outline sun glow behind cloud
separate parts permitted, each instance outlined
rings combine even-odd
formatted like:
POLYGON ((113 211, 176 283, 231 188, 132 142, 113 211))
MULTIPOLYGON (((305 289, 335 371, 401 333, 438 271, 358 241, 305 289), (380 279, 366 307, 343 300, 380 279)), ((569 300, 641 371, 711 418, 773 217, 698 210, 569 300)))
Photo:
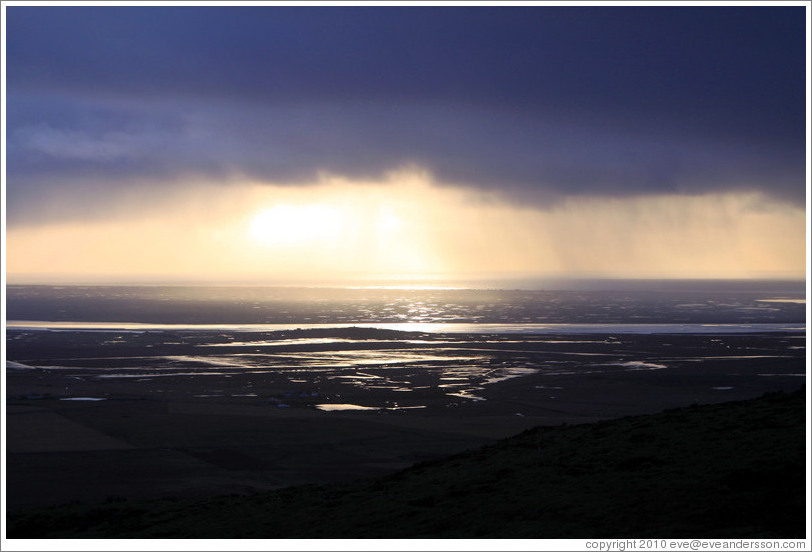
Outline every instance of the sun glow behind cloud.
POLYGON ((347 221, 347 216, 342 210, 319 204, 293 205, 287 204, 279 204, 258 213, 251 222, 250 231, 251 237, 269 246, 303 246, 318 241, 337 239, 340 235, 347 221))
POLYGON ((58 281, 117 282, 158 281, 289 283, 430 282, 537 276, 574 276, 687 278, 804 277, 805 217, 803 209, 783 204, 762 203, 760 196, 742 193, 695 196, 657 196, 626 198, 574 198, 542 210, 506 202, 497 195, 436 185, 428 174, 418 171, 401 171, 380 182, 360 182, 326 176, 310 187, 291 187, 253 183, 225 186, 195 186, 172 201, 124 216, 119 208, 107 219, 10 228, 7 235, 8 282, 58 281))

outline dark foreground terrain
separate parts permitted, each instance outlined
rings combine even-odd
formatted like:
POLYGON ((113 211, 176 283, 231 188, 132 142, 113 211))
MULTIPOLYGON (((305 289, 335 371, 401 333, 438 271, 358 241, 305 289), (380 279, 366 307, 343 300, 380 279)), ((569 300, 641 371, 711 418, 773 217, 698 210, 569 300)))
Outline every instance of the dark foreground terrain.
POLYGON ((345 328, 281 332, 179 331, 9 331, 7 336, 6 407, 6 508, 14 514, 36 507, 123 499, 134 501, 168 498, 198 498, 232 494, 247 495, 307 484, 325 485, 387 475, 421 462, 472 450, 537 426, 574 425, 660 412, 664 409, 749 399, 774 391, 793 391, 805 383, 804 334, 793 332, 679 334, 440 334, 345 328))
POLYGON ((332 485, 306 485, 243 496, 144 501, 109 500, 103 505, 74 504, 11 514, 8 520, 8 538, 577 538, 647 536, 667 538, 804 538, 805 529, 805 494, 808 483, 805 456, 805 393, 771 393, 756 399, 690 407, 596 423, 537 427, 483 448, 420 464, 385 476, 332 485))

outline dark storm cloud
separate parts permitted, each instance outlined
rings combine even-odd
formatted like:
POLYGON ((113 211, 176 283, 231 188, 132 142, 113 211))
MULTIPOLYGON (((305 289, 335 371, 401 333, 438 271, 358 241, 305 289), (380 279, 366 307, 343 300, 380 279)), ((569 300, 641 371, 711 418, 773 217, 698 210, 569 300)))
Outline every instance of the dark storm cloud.
POLYGON ((107 189, 153 180, 226 179, 238 175, 278 183, 310 183, 320 171, 352 177, 373 177, 408 164, 428 169, 442 182, 504 191, 521 200, 549 201, 568 194, 603 195, 757 189, 798 202, 804 195, 805 24, 803 7, 360 7, 7 7, 8 181, 9 219, 15 223, 42 194, 80 182, 102 199, 107 189))

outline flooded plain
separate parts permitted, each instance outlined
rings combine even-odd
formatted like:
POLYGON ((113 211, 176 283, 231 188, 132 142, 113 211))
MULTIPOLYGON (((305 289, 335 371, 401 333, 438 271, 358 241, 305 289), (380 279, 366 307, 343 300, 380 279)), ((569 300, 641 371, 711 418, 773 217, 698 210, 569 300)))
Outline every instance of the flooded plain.
POLYGON ((772 283, 750 290, 726 288, 628 292, 485 290, 339 290, 65 286, 8 286, 5 391, 7 446, 7 497, 9 510, 80 500, 94 501, 253 492, 306 483, 325 483, 387 473, 426 460, 474 448, 540 425, 576 424, 691 405, 751 398, 772 391, 794 391, 806 383, 805 305, 802 290, 772 283))
MULTIPOLYGON (((65 400, 79 395, 106 398, 138 397, 228 400, 279 408, 313 408, 323 411, 352 410, 456 409, 490 400, 487 412, 517 410, 500 399, 499 388, 511 383, 511 403, 523 403, 520 414, 535 413, 550 407, 550 400, 537 390, 550 387, 571 389, 595 380, 619 381, 634 378, 661 385, 680 374, 682 388, 693 387, 698 396, 708 396, 707 391, 754 391, 797 384, 805 372, 802 334, 786 325, 774 325, 767 331, 733 325, 701 327, 693 334, 684 327, 660 327, 661 333, 605 333, 607 326, 596 326, 587 334, 582 325, 572 329, 574 335, 495 333, 434 333, 365 328, 316 328, 281 331, 237 332, 151 329, 146 331, 9 329, 7 373, 11 384, 37 373, 37 382, 60 381, 59 388, 50 395, 65 400)), ((48 391, 31 389, 14 396, 48 391)))

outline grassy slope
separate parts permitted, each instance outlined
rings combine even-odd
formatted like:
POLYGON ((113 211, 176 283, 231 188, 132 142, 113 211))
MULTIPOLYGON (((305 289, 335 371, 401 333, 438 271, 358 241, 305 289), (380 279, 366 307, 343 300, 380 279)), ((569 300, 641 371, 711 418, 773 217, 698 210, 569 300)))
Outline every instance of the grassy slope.
POLYGON ((412 467, 389 476, 340 485, 295 487, 251 496, 233 496, 208 499, 118 503, 37 510, 9 519, 8 538, 244 538, 485 538, 700 537, 803 538, 805 529, 805 395, 800 391, 793 394, 770 394, 755 400, 700 406, 585 425, 535 428, 491 446, 412 467))

